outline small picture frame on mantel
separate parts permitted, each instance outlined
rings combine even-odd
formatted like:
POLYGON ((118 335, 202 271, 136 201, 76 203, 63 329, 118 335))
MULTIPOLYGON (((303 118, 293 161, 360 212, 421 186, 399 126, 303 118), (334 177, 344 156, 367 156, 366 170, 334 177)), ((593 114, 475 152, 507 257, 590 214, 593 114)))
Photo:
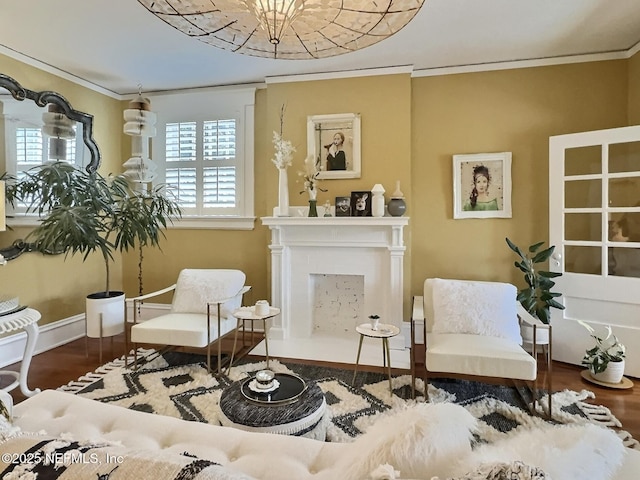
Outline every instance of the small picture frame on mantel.
POLYGON ((357 217, 372 217, 372 195, 371 191, 355 191, 351 193, 351 212, 352 216, 357 217))
POLYGON ((335 198, 335 217, 351 217, 351 196, 339 196, 335 198))

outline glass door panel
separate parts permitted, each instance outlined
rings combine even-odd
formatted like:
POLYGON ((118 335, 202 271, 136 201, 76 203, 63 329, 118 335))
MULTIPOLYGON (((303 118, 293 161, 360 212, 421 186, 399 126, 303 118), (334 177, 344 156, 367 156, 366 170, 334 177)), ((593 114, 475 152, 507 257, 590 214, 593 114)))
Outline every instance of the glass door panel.
POLYGON ((568 213, 565 217, 565 240, 588 241, 600 241, 602 237, 602 228, 601 213, 568 213))
POLYGON ((565 150, 565 163, 564 167, 565 171, 565 175, 570 176, 594 174, 602 173, 601 162, 601 146, 585 146, 587 147, 569 148, 565 150))
POLYGON ((613 276, 630 277, 640 278, 640 248, 622 248, 610 247, 608 250, 608 263, 609 275, 613 276))
POLYGON ((611 173, 634 172, 640 171, 640 142, 627 142, 625 143, 618 143, 609 145, 609 166, 608 171, 611 173))
POLYGON ((602 271, 601 258, 601 251, 600 247, 582 246, 565 246, 565 272, 596 275, 601 275, 602 271))
POLYGON ((636 177, 622 177, 610 178, 608 187, 609 201, 609 207, 635 207, 640 206, 640 176, 636 177))
POLYGON ((600 179, 595 179, 591 180, 583 180, 567 181, 565 185, 565 208, 600 208, 602 205, 602 183, 600 179))

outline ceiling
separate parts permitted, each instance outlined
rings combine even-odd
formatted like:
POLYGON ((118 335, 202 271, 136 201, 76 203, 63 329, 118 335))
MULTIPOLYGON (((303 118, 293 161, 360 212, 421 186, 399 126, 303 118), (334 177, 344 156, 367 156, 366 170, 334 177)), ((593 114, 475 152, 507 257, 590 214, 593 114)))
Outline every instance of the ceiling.
POLYGON ((397 34, 377 44, 356 52, 318 60, 277 60, 247 56, 219 49, 182 34, 151 14, 136 0, 2 0, 0 5, 0 52, 38 65, 42 63, 92 84, 116 96, 135 94, 140 84, 144 92, 151 92, 199 87, 264 82, 267 77, 348 71, 396 66, 410 66, 416 71, 437 73, 448 67, 490 68, 487 64, 543 59, 548 63, 561 63, 586 59, 585 55, 600 54, 595 58, 626 58, 640 47, 640 2, 634 0, 427 0, 413 20, 397 34))

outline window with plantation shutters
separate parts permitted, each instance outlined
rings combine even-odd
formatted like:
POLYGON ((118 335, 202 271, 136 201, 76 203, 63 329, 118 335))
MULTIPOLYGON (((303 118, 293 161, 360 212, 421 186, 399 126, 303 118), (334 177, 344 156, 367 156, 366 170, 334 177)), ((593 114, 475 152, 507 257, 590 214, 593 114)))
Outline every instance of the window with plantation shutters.
POLYGON ((152 97, 151 104, 158 117, 156 137, 152 139, 152 159, 161 166, 158 181, 166 184, 182 208, 183 216, 175 225, 194 226, 198 228, 253 228, 253 115, 254 89, 244 89, 222 94, 218 92, 173 94, 152 97))
POLYGON ((236 208, 236 119, 225 119, 196 122, 166 123, 166 173, 166 183, 169 185, 185 213, 199 215, 224 214, 224 209, 236 208))

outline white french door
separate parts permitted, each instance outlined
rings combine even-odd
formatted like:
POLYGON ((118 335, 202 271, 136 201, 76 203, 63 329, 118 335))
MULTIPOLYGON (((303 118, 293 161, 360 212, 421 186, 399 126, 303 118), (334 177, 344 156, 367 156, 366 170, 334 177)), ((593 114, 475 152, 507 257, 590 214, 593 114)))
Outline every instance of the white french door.
POLYGON ((627 348, 626 374, 640 378, 640 126, 619 128, 563 135, 551 137, 549 146, 550 226, 550 244, 557 246, 554 255, 550 260, 550 269, 564 273, 557 280, 555 291, 562 293, 565 310, 555 310, 551 313, 554 332, 554 359, 580 365, 585 349, 593 344, 586 330, 574 320, 582 320, 589 323, 601 333, 605 333, 605 325, 611 325, 615 334, 627 348))

